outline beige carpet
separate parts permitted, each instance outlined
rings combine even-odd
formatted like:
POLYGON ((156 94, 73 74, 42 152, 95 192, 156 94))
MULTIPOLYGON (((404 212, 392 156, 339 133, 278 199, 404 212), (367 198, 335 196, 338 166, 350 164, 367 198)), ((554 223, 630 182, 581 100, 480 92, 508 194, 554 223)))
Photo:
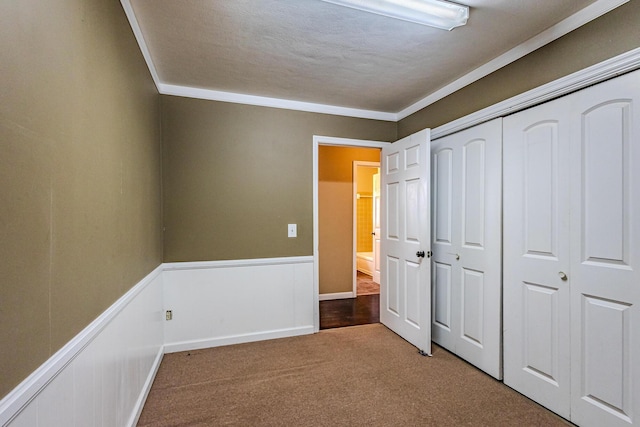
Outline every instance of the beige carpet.
POLYGON ((364 295, 372 295, 380 293, 380 285, 374 282, 372 276, 363 273, 357 270, 357 296, 364 295))
POLYGON ((323 330, 319 334, 165 355, 139 421, 139 426, 218 426, 222 425, 253 426, 561 426, 570 424, 439 347, 434 346, 433 358, 420 356, 415 348, 379 324, 323 330))

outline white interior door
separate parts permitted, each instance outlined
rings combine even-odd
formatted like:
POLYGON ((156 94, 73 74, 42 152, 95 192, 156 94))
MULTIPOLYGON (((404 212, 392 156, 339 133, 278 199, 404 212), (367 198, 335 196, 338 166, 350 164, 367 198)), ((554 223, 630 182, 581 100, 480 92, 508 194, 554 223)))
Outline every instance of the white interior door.
POLYGON ((504 152, 504 250, 504 383, 566 418, 570 417, 570 345, 569 284, 559 276, 559 272, 567 272, 569 267, 569 225, 568 220, 569 198, 569 121, 570 99, 565 97, 505 118, 503 122, 504 152))
POLYGON ((380 284, 380 238, 381 234, 380 215, 380 173, 373 174, 373 258, 374 262, 373 269, 373 282, 380 284))
POLYGON ((382 267, 380 303, 380 319, 382 323, 427 354, 431 354, 431 313, 430 260, 424 256, 430 252, 430 148, 429 143, 430 131, 426 129, 383 148, 381 163, 381 254, 382 267))
POLYGON ((640 424, 640 160, 640 72, 635 72, 573 94, 575 114, 571 131, 571 257, 568 281, 571 288, 571 371, 572 390, 571 420, 580 426, 624 426, 640 424))
POLYGON ((433 294, 433 322, 432 327, 433 341, 468 361, 498 379, 502 379, 502 348, 501 344, 502 282, 501 266, 502 186, 502 119, 497 119, 432 142, 432 236, 433 258, 432 274, 433 294))

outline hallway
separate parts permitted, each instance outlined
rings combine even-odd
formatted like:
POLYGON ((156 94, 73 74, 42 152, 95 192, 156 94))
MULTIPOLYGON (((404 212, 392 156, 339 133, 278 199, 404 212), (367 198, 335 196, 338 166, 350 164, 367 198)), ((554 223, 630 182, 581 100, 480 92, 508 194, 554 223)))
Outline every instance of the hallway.
POLYGON ((379 323, 379 299, 380 285, 373 282, 372 277, 357 271, 357 298, 353 298, 332 300, 320 301, 320 329, 327 329, 375 323, 379 323))

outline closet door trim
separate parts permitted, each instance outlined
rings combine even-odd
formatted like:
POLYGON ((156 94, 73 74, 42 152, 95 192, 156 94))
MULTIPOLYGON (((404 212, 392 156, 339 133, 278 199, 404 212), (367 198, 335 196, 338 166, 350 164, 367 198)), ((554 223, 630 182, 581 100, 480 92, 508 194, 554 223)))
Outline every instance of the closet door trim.
POLYGON ((446 136, 493 119, 505 116, 545 102, 609 79, 635 70, 640 68, 640 47, 571 74, 518 95, 453 121, 431 130, 432 140, 446 136))

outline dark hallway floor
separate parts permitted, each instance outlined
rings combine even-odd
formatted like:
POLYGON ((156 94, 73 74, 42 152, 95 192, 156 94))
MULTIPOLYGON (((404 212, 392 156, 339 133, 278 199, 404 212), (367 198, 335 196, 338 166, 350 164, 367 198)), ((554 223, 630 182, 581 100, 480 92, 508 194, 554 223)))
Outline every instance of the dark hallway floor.
POLYGON ((362 295, 355 298, 320 301, 320 329, 326 329, 367 324, 375 323, 379 323, 379 293, 372 295, 362 295))
POLYGON ((321 301, 319 306, 320 318, 320 329, 326 329, 343 327, 375 323, 379 323, 379 296, 380 288, 379 284, 374 283, 371 276, 357 271, 357 298, 342 299, 321 301))

